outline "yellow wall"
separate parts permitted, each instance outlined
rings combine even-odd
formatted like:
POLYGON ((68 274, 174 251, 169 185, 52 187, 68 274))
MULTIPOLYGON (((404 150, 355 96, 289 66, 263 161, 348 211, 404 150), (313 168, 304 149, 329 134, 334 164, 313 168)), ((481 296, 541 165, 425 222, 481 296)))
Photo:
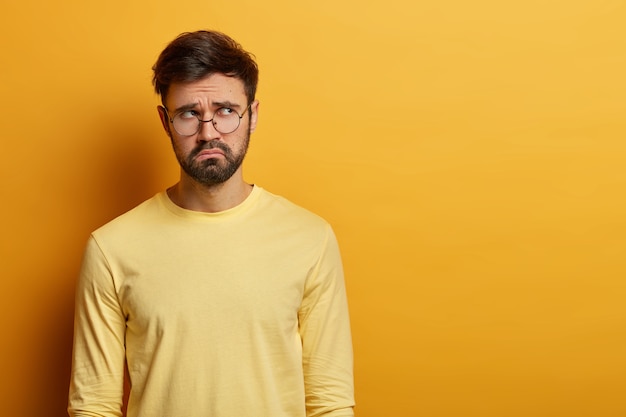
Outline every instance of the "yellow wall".
POLYGON ((414 416, 479 417, 556 416, 626 416, 626 196, 626 5, 618 0, 561 0, 301 1, 171 2, 148 0, 106 2, 3 0, 0 22, 0 92, 2 148, 0 156, 2 292, 1 304, 2 416, 64 416, 71 346, 73 289, 83 246, 90 231, 177 180, 176 164, 156 115, 150 68, 163 46, 181 31, 212 27, 229 33, 257 55, 261 70, 261 117, 248 160, 247 179, 320 213, 334 225, 343 250, 354 332, 358 413, 359 417, 414 416))

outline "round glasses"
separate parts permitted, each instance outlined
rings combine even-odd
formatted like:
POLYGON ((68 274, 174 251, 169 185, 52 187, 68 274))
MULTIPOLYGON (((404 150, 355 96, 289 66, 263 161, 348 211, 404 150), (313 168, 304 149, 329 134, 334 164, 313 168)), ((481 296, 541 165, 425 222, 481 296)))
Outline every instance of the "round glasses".
POLYGON ((176 132, 182 136, 190 136, 194 135, 200 131, 203 124, 211 122, 216 131, 223 134, 228 134, 234 132, 239 127, 241 119, 250 108, 251 104, 246 107, 240 116, 235 109, 227 107, 222 107, 217 109, 209 120, 202 120, 200 114, 194 110, 184 110, 179 112, 170 118, 167 108, 164 108, 166 113, 176 132))

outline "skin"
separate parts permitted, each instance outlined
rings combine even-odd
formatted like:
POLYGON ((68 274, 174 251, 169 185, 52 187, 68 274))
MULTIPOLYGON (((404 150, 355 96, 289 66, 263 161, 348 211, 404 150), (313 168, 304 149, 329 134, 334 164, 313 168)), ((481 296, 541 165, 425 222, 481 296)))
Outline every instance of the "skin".
MULTIPOLYGON (((257 123, 259 102, 255 100, 248 111, 243 117, 237 130, 228 134, 219 133, 211 123, 203 123, 200 132, 191 136, 181 136, 173 128, 163 108, 158 106, 158 112, 163 126, 172 143, 173 148, 180 164, 181 158, 187 159, 192 163, 208 165, 228 165, 227 152, 231 157, 244 156, 248 146, 249 134, 255 131, 257 123), (213 142, 214 147, 208 150, 209 142, 213 142), (198 153, 199 147, 203 147, 202 151, 198 153)), ((188 83, 175 83, 170 86, 166 102, 170 115, 183 106, 194 105, 194 110, 200 113, 204 121, 210 119, 215 111, 226 103, 240 114, 246 109, 247 103, 243 82, 239 79, 219 74, 212 74, 202 79, 188 83)), ((191 210, 205 212, 217 212, 229 209, 243 202, 254 188, 244 181, 242 165, 229 178, 221 182, 209 181, 199 181, 188 174, 181 166, 179 182, 167 190, 170 199, 179 206, 191 210)))

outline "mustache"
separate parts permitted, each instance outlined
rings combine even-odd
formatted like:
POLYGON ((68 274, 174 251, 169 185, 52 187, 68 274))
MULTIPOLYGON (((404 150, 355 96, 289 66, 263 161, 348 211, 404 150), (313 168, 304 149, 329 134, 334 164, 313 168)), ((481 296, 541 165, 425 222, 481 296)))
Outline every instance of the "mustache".
POLYGON ((231 150, 227 145, 220 141, 216 139, 209 141, 202 144, 193 149, 189 156, 190 159, 192 159, 204 150, 217 148, 221 150, 227 156, 231 154, 231 150))

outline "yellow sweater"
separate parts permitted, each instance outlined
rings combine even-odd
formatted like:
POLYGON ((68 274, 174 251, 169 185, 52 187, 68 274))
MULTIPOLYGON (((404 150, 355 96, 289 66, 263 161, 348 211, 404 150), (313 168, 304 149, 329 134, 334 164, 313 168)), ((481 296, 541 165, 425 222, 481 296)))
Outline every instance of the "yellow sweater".
POLYGON ((127 417, 353 417, 352 347, 342 267, 336 240, 330 226, 319 217, 256 186, 247 199, 238 206, 220 213, 202 213, 179 208, 162 192, 94 232, 88 241, 77 288, 73 364, 68 410, 71 416, 121 416, 124 368, 126 361, 132 385, 127 417))

